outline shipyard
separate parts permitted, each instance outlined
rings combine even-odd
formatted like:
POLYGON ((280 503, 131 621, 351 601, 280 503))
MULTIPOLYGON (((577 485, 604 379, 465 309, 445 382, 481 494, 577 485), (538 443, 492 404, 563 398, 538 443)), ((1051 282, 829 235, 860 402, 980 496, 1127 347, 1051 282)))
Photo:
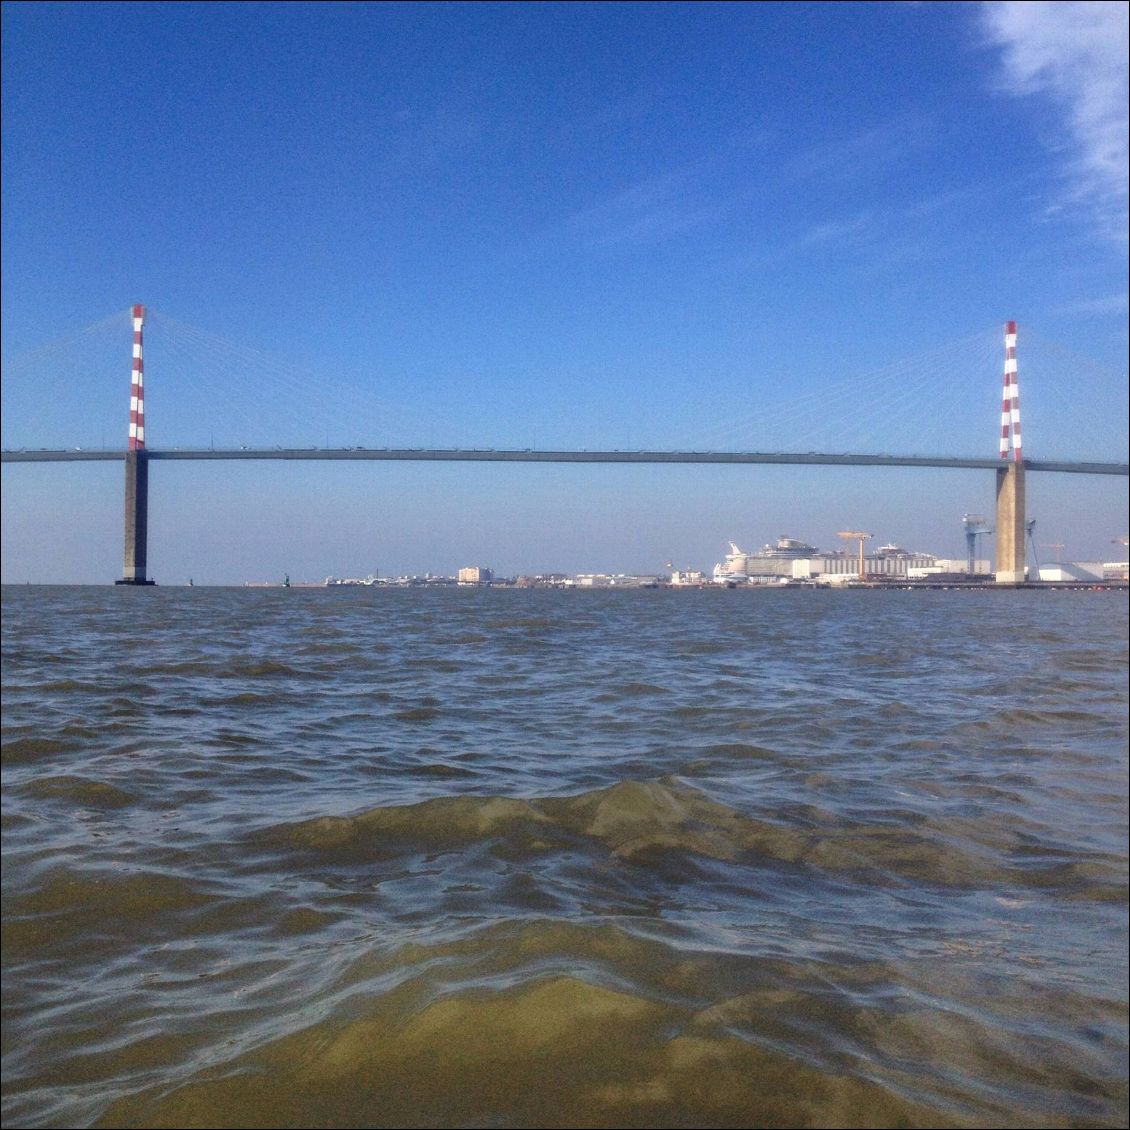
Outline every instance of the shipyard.
MULTIPOLYGON (((554 572, 505 576, 483 565, 463 566, 453 575, 437 574, 381 576, 377 570, 362 577, 327 576, 323 581, 302 582, 300 587, 471 587, 585 589, 745 589, 891 587, 914 588, 982 588, 999 583, 989 559, 978 555, 979 539, 991 532, 980 517, 967 514, 962 520, 968 548, 965 558, 949 558, 922 551, 909 551, 891 542, 868 553, 863 545, 872 535, 857 531, 844 531, 838 536, 858 543, 858 552, 845 549, 825 551, 801 539, 782 535, 753 552, 744 551, 736 542, 729 542, 729 552, 708 571, 666 563, 662 573, 604 572, 554 572)), ((1126 588, 1130 577, 1130 564, 1126 560, 1038 563, 1025 567, 1023 585, 1030 588, 1063 589, 1126 588)), ((1112 539, 1112 544, 1125 547, 1126 537, 1112 539)), ((1031 556, 1036 557, 1036 546, 1029 536, 1031 556)), ((292 587, 288 577, 282 587, 292 587)))

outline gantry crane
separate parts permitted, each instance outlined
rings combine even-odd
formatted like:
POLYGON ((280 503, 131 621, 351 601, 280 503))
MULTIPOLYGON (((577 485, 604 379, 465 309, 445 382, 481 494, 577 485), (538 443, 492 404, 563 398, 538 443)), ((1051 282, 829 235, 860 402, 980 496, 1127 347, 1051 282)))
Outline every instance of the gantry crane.
POLYGON ((977 550, 977 537, 990 534, 994 531, 988 525, 984 517, 966 513, 962 520, 964 526, 967 545, 967 574, 972 575, 976 572, 977 550))
POLYGON ((839 531, 837 536, 846 540, 858 540, 859 544, 859 581, 864 582, 866 578, 865 568, 864 545, 864 540, 872 538, 872 534, 860 531, 839 531))

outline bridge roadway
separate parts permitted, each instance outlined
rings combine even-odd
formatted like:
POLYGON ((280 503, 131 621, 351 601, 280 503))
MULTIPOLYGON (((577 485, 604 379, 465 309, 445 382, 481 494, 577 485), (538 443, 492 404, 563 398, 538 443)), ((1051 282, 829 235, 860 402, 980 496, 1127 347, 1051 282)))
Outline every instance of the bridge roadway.
MULTIPOLYGON (((966 458, 908 455, 701 451, 479 449, 391 448, 275 448, 201 449, 146 449, 147 461, 180 460, 340 460, 446 462, 620 463, 639 464, 769 464, 914 467, 995 470, 1003 467, 1000 458, 966 458)), ((6 449, 0 452, 0 462, 61 462, 125 460, 125 450, 77 449, 55 450, 6 449)), ((1130 465, 1123 463, 1025 460, 1025 470, 1130 476, 1130 465)))

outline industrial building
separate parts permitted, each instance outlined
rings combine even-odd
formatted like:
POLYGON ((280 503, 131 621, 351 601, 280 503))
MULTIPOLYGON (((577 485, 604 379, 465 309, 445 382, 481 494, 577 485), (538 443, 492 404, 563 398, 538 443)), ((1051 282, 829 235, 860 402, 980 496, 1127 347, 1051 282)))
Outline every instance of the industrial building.
POLYGON ((490 584, 493 580, 493 571, 489 568, 477 566, 459 568, 457 575, 457 584, 462 585, 483 585, 490 584))

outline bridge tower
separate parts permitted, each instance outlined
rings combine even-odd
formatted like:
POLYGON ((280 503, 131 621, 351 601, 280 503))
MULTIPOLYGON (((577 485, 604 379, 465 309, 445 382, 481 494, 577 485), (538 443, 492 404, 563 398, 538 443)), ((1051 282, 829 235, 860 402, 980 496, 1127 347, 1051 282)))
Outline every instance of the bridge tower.
POLYGON ((133 325, 133 345, 128 446, 125 461, 125 521, 124 576, 114 583, 123 585, 152 585, 156 583, 146 577, 148 489, 148 456, 145 448, 143 339, 144 305, 134 305, 131 310, 133 325))
POLYGON ((996 582, 1003 584, 1025 583, 1025 491, 1018 390, 1016 351, 1017 325, 1013 320, 1005 324, 1005 352, 999 457, 1006 462, 996 472, 996 582), (1009 462, 1010 444, 1013 458, 1009 462))

